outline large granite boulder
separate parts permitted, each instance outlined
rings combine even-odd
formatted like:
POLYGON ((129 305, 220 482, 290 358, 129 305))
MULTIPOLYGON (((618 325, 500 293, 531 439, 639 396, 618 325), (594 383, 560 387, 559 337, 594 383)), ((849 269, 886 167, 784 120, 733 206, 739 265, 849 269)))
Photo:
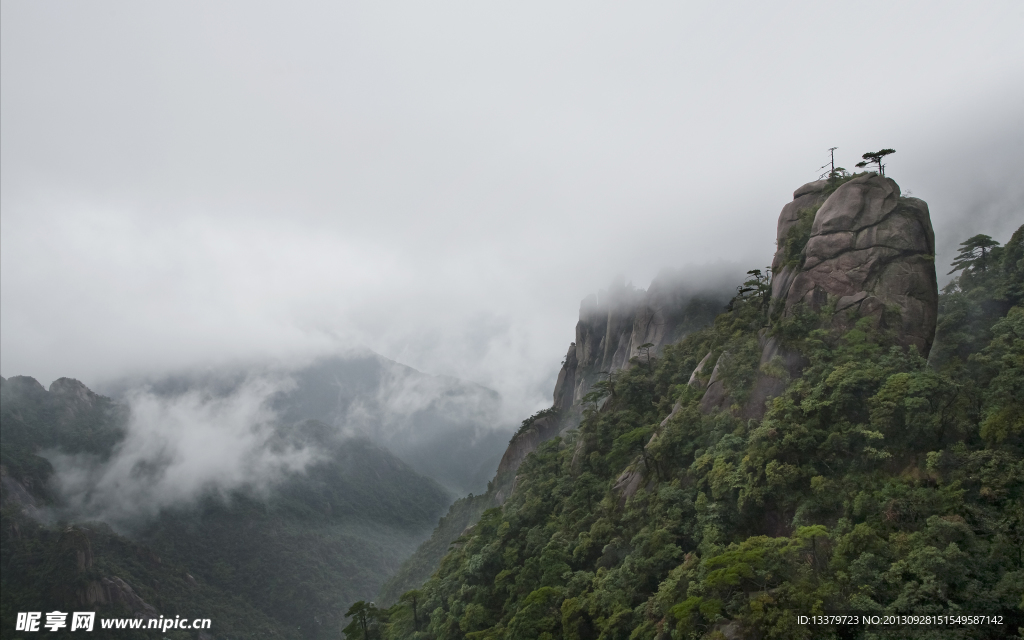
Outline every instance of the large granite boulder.
POLYGON ((777 273, 782 269, 785 252, 785 244, 793 227, 799 224, 803 215, 820 207, 826 199, 826 191, 829 185, 828 180, 820 180, 803 185, 793 193, 793 200, 784 206, 778 219, 776 244, 778 248, 773 263, 773 272, 777 273))
MULTIPOLYGON (((816 311, 834 303, 834 313, 829 324, 839 330, 848 329, 862 317, 871 317, 877 327, 894 331, 897 343, 905 348, 913 346, 926 358, 930 350, 936 329, 938 290, 934 263, 934 237, 927 204, 917 198, 902 197, 898 186, 893 180, 872 174, 851 179, 836 188, 825 180, 809 183, 794 191, 793 200, 783 208, 778 220, 776 253, 773 261, 772 314, 777 320, 794 314, 800 305, 816 311)), ((789 380, 799 376, 805 363, 803 357, 766 333, 761 333, 760 371, 744 405, 736 409, 738 416, 749 420, 762 418, 768 401, 782 392, 789 380)), ((725 409, 733 404, 729 389, 713 375, 700 408, 706 412, 725 409)))
MULTIPOLYGON (((898 343, 905 347, 916 346, 921 354, 927 356, 933 340, 936 322, 938 293, 934 261, 934 237, 927 204, 919 199, 901 197, 899 186, 893 180, 875 175, 857 177, 842 185, 823 202, 815 214, 800 268, 781 273, 773 285, 773 296, 786 315, 792 313, 795 306, 802 303, 817 310, 830 301, 836 302, 836 325, 842 327, 862 316, 870 316, 896 330, 898 343)), ((780 216, 780 232, 784 222, 780 216)))

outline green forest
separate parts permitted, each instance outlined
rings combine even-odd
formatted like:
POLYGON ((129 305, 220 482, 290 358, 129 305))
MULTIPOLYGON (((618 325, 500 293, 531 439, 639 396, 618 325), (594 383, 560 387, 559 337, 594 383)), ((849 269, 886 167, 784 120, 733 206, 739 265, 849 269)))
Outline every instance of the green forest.
POLYGON ((761 638, 1004 638, 1024 632, 1024 226, 1004 246, 981 234, 964 242, 953 266, 955 276, 940 294, 936 341, 927 360, 915 349, 896 346, 894 332, 865 316, 848 328, 835 328, 833 299, 817 313, 804 309, 783 319, 771 308, 765 274, 756 273, 715 323, 599 382, 585 399, 585 415, 580 427, 544 443, 520 466, 515 490, 503 507, 489 509, 452 544, 436 572, 418 589, 407 591, 388 609, 362 600, 347 612, 346 638, 482 640, 761 638), (760 420, 736 418, 758 371, 759 339, 768 334, 805 359, 802 375, 790 381, 760 420), (732 354, 724 373, 733 410, 702 412, 699 407, 703 390, 686 383, 708 352, 732 354), (622 490, 624 473, 640 474, 643 482, 631 496, 622 490))

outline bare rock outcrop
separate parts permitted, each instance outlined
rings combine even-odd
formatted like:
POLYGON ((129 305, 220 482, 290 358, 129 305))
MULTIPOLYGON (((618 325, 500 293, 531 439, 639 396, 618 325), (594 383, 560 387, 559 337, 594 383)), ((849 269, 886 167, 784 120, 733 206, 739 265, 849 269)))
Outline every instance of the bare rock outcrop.
POLYGON ((120 604, 132 612, 134 617, 146 619, 157 618, 160 614, 153 606, 143 600, 127 582, 115 576, 110 578, 103 578, 101 581, 107 602, 120 604))
POLYGON ((572 407, 575 401, 576 385, 576 376, 578 365, 576 342, 572 342, 569 348, 558 375, 553 395, 553 407, 561 412, 568 412, 572 407))
MULTIPOLYGON (((887 327, 896 330, 898 343, 905 347, 914 346, 926 357, 934 338, 938 295, 934 261, 934 237, 927 204, 919 199, 902 197, 896 181, 872 174, 855 178, 842 185, 824 201, 816 212, 799 268, 784 268, 773 283, 773 298, 784 315, 792 313, 796 305, 805 304, 816 311, 829 301, 836 302, 836 325, 843 328, 858 317, 871 316, 880 324, 887 323, 886 312, 890 310, 899 316, 887 327)), ((790 219, 785 208, 779 222, 780 235, 790 219)), ((774 263, 783 262, 781 244, 774 263)), ((796 197, 794 201, 810 198, 813 192, 796 197)))
POLYGON ((827 197, 826 191, 829 185, 828 180, 820 180, 806 184, 794 191, 793 200, 784 206, 778 219, 776 244, 779 248, 773 262, 773 271, 777 273, 782 265, 785 245, 792 229, 801 222, 803 215, 821 206, 827 197))
MULTIPOLYGON (((854 177, 836 188, 824 180, 809 183, 794 191, 793 200, 782 208, 777 227, 777 249, 772 266, 772 313, 777 320, 793 315, 801 305, 816 312, 833 303, 832 328, 847 330, 862 317, 871 317, 876 327, 894 331, 897 344, 907 348, 914 346, 926 358, 932 344, 936 327, 938 294, 934 260, 934 235, 926 202, 902 196, 896 181, 873 174, 854 177)), ((762 331, 759 373, 742 407, 734 406, 724 382, 713 372, 700 408, 706 412, 732 407, 739 417, 752 420, 762 417, 770 400, 781 393, 790 379, 798 377, 805 363, 801 355, 781 344, 778 339, 762 331)), ((697 371, 704 369, 703 361, 691 378, 692 386, 701 384, 697 371)), ((715 365, 715 373, 728 356, 723 353, 715 365)))
POLYGON ((702 389, 707 386, 707 382, 701 378, 702 373, 706 365, 713 354, 713 352, 708 352, 700 361, 692 372, 687 384, 691 387, 702 389))
POLYGON ((73 405, 84 405, 91 406, 101 397, 92 391, 81 382, 75 379, 64 377, 53 381, 49 388, 49 392, 62 399, 68 404, 73 405))
MULTIPOLYGON (((823 179, 798 188, 780 213, 777 230, 777 251, 773 261, 772 308, 775 318, 786 318, 803 305, 817 312, 833 303, 835 312, 830 324, 837 329, 850 328, 860 317, 871 316, 878 327, 894 330, 900 346, 914 346, 926 357, 932 343, 937 315, 937 289, 934 262, 934 239, 927 204, 918 199, 901 197, 899 186, 892 180, 869 173, 849 180, 837 187, 823 179)), ((513 438, 499 468, 499 479, 510 481, 522 460, 541 443, 580 422, 582 399, 603 376, 628 368, 646 347, 655 354, 718 313, 718 305, 708 314, 693 306, 694 295, 669 275, 662 275, 645 291, 620 283, 582 301, 576 335, 559 372, 553 399, 553 413, 538 420, 513 438)), ((702 359, 689 379, 690 386, 706 389, 699 407, 705 412, 729 409, 742 419, 761 419, 768 405, 805 366, 804 358, 764 330, 759 337, 761 356, 753 386, 737 400, 722 374, 731 354, 721 352, 706 379, 712 353, 702 359)), ((623 496, 636 489, 639 473, 619 478, 623 496)), ((508 496, 502 484, 502 498, 508 496)))
POLYGON ((10 474, 6 465, 0 465, 0 505, 9 506, 35 519, 41 519, 42 513, 35 498, 21 482, 10 474))
POLYGON ((535 419, 513 437, 500 462, 496 472, 494 484, 497 488, 495 499, 498 504, 503 504, 514 489, 516 473, 523 460, 543 442, 556 436, 560 429, 560 415, 555 413, 535 419))
POLYGON ((562 427, 571 429, 579 423, 581 400, 602 377, 630 367, 633 359, 646 354, 645 345, 649 345, 650 355, 655 356, 667 345, 677 342, 690 332, 711 322, 728 301, 730 286, 725 283, 722 274, 717 274, 696 290, 684 274, 666 270, 657 276, 645 292, 620 282, 583 300, 576 329, 576 336, 560 372, 555 394, 555 406, 568 412, 562 427))
POLYGON ((96 575, 92 548, 88 535, 84 529, 73 526, 69 526, 62 531, 57 543, 57 557, 78 578, 58 585, 55 590, 55 595, 67 606, 91 607, 100 604, 119 604, 129 611, 136 618, 157 618, 159 614, 155 607, 143 600, 129 584, 117 576, 104 576, 96 575))
MULTIPOLYGON (((729 389, 726 387, 725 382, 722 378, 722 369, 729 357, 729 352, 723 352, 719 357, 715 364, 710 377, 707 383, 707 389, 699 405, 701 410, 707 413, 713 409, 722 408, 728 406, 729 396, 729 389)), ((695 377, 691 374, 691 378, 695 377)))
POLYGON ((637 493, 641 485, 643 478, 643 473, 634 463, 620 474, 612 488, 612 492, 619 496, 618 504, 619 508, 623 507, 628 499, 637 493))

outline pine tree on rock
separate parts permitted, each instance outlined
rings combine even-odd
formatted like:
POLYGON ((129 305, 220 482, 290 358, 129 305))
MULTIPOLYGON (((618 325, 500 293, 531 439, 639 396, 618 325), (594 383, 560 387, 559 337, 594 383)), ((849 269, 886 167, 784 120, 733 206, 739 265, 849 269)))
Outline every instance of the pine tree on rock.
POLYGON ((855 167, 864 168, 871 164, 877 165, 879 175, 883 177, 885 176, 884 171, 885 166, 881 160, 886 156, 895 153, 894 149, 887 148, 874 152, 869 152, 862 155, 863 161, 858 163, 855 167))

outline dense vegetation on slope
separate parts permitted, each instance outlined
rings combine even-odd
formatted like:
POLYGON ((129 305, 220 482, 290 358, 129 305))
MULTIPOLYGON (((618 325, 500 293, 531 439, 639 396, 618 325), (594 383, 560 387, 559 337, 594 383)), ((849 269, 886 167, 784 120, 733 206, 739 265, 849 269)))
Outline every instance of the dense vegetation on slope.
POLYGON ((604 376, 628 364, 628 353, 637 349, 649 354, 691 332, 710 326, 729 298, 728 289, 717 290, 719 276, 709 275, 696 291, 684 272, 665 269, 659 273, 645 292, 621 281, 582 302, 575 340, 570 347, 555 386, 552 407, 541 410, 524 420, 512 438, 484 494, 474 495, 456 501, 430 537, 402 566, 398 572, 381 590, 377 603, 389 606, 398 600, 402 593, 424 583, 437 568, 450 545, 469 526, 475 523, 486 509, 500 505, 512 488, 518 466, 523 457, 551 434, 578 425, 582 415, 582 407, 574 400, 594 383, 604 384, 604 376))
POLYGON ((450 543, 455 540, 468 528, 476 523, 487 509, 496 505, 492 490, 484 494, 468 496, 457 500, 451 506, 447 514, 441 519, 429 539, 421 544, 419 548, 409 558, 404 561, 398 571, 381 588, 377 601, 384 605, 390 605, 398 601, 402 594, 417 587, 427 580, 436 569, 449 549, 450 543))
MULTIPOLYGON (((242 489, 223 495, 212 493, 195 503, 164 511, 154 520, 137 522, 132 530, 116 532, 103 523, 51 521, 69 515, 48 482, 54 471, 49 461, 37 455, 47 448, 106 457, 113 456, 127 429, 124 408, 70 380, 56 382, 48 392, 30 378, 3 380, 0 434, 3 456, 3 508, 0 514, 0 638, 13 637, 17 611, 94 610, 107 617, 159 614, 211 618, 213 638, 336 638, 348 604, 371 596, 426 535, 449 501, 448 493, 385 450, 365 440, 338 438, 336 430, 314 420, 282 430, 282 439, 315 447, 320 457, 315 463, 266 490, 242 489)), ((117 637, 133 637, 127 630, 117 637)))
POLYGON ((449 640, 634 638, 1003 638, 1024 628, 1024 269, 1024 227, 1004 246, 981 251, 967 241, 960 275, 942 292, 937 343, 928 363, 915 351, 893 346, 893 335, 866 317, 844 332, 823 321, 834 314, 829 304, 819 315, 805 310, 784 321, 770 319, 758 294, 739 299, 713 325, 596 386, 580 428, 545 443, 520 466, 516 490, 502 508, 490 509, 457 543, 430 580, 386 611, 367 606, 355 608, 347 636, 449 640), (766 330, 800 353, 807 364, 759 421, 734 417, 756 375, 759 331, 766 330), (826 614, 998 615, 1003 624, 905 625, 800 624, 797 616, 826 614), (701 391, 686 382, 707 352, 731 354, 725 374, 734 410, 701 412, 701 391), (642 486, 630 497, 617 482, 625 470, 642 473, 642 486))

